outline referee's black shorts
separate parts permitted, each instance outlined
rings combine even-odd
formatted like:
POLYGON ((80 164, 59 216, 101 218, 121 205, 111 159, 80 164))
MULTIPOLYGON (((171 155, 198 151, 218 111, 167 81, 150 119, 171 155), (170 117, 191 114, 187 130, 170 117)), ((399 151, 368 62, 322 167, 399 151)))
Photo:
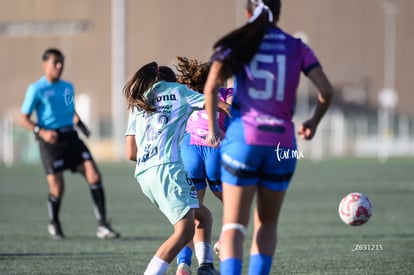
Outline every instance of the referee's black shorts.
POLYGON ((52 174, 63 171, 69 169, 76 172, 76 167, 81 164, 86 160, 92 160, 92 157, 88 148, 80 138, 75 130, 61 132, 57 129, 58 135, 58 139, 57 143, 51 144, 39 139, 39 146, 41 158, 46 174, 52 174))

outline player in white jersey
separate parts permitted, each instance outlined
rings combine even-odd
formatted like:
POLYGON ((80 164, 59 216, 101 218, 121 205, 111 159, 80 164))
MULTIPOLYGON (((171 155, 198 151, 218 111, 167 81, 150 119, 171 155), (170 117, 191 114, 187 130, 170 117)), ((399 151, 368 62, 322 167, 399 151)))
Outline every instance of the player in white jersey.
MULTIPOLYGON (((156 62, 151 62, 140 68, 125 85, 124 92, 130 112, 126 134, 126 149, 127 157, 131 160, 136 161, 135 177, 140 185, 143 192, 163 213, 174 227, 174 233, 161 245, 148 265, 144 274, 164 274, 172 261, 178 253, 193 237, 195 230, 194 226, 196 215, 194 208, 202 209, 203 205, 199 206, 196 189, 183 166, 180 153, 180 145, 183 137, 187 120, 193 111, 204 108, 204 96, 189 89, 184 85, 177 83, 175 73, 167 66, 158 66, 156 62)), ((199 219, 200 230, 204 229, 203 219, 199 219)))
MULTIPOLYGON (((221 200, 222 194, 220 176, 220 155, 219 148, 216 148, 207 143, 204 138, 208 132, 208 124, 206 110, 193 111, 187 122, 184 138, 181 147, 181 153, 184 166, 196 187, 199 203, 203 204, 204 199, 207 186, 209 186, 214 195, 221 200)), ((215 274, 213 252, 211 244, 211 235, 199 234, 197 230, 192 242, 182 249, 177 256, 177 270, 176 275, 187 275, 190 269, 193 249, 199 265, 197 274, 201 275, 205 275, 215 274)), ((178 82, 187 85, 189 88, 202 94, 210 67, 210 62, 206 62, 202 63, 195 59, 178 56, 176 65, 178 82)), ((233 89, 220 88, 219 95, 219 99, 224 102, 231 103, 233 89)), ((225 125, 226 114, 219 112, 217 117, 221 131, 225 132, 225 125)), ((205 214, 210 217, 209 222, 211 228, 213 223, 213 218, 210 211, 205 214)))

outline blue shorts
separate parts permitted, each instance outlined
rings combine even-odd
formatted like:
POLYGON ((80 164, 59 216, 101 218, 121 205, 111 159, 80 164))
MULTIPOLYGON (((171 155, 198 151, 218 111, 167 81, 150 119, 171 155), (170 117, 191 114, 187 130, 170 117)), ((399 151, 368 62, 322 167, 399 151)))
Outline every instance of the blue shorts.
POLYGON ((297 159, 299 155, 296 149, 296 142, 294 142, 294 148, 281 148, 277 146, 266 146, 250 145, 246 144, 242 129, 233 125, 228 130, 225 138, 221 144, 221 156, 222 160, 221 177, 222 181, 229 184, 238 186, 259 185, 275 191, 286 191, 295 170, 297 159))
POLYGON ((188 173, 193 182, 198 190, 205 190, 208 183, 211 190, 215 192, 222 192, 222 187, 220 179, 220 149, 212 147, 199 145, 190 144, 190 134, 186 133, 183 140, 181 147, 181 155, 185 169, 188 173))

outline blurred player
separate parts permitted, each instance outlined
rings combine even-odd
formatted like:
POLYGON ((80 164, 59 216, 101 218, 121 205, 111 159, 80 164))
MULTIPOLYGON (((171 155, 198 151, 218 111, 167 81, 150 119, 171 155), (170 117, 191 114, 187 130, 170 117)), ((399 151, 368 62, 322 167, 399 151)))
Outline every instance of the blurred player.
POLYGON ((193 111, 204 108, 204 96, 191 90, 184 85, 177 83, 175 73, 169 68, 165 66, 158 67, 156 61, 145 65, 138 70, 125 85, 124 92, 130 112, 126 134, 126 151, 128 159, 136 161, 135 177, 140 185, 143 192, 160 210, 169 220, 174 227, 174 233, 161 245, 148 265, 144 274, 164 274, 172 261, 183 247, 192 240, 195 230, 210 230, 207 234, 211 234, 211 229, 206 216, 209 212, 203 204, 199 205, 196 188, 184 168, 180 153, 180 147, 184 134, 186 122, 193 111), (199 219, 199 227, 195 229, 195 218, 199 219), (198 208, 196 212, 193 208, 198 208))
POLYGON ((217 85, 229 76, 235 74, 235 92, 232 108, 232 121, 221 144, 223 193, 223 221, 221 237, 220 257, 221 261, 220 270, 222 274, 242 274, 243 244, 245 234, 250 218, 250 212, 254 196, 257 196, 254 212, 253 238, 250 249, 249 274, 270 274, 277 238, 277 225, 280 211, 285 194, 295 169, 297 155, 294 127, 292 120, 300 74, 305 73, 319 90, 317 105, 312 117, 301 125, 298 132, 303 139, 310 140, 315 135, 318 124, 329 107, 332 95, 332 87, 312 50, 300 40, 294 38, 277 27, 281 5, 280 0, 247 1, 248 23, 225 36, 216 42, 209 76, 204 91, 206 98, 206 109, 209 119, 209 133, 206 140, 217 145, 220 140, 220 132, 215 119, 217 95, 217 85))
POLYGON ((50 222, 48 229, 51 236, 55 239, 65 238, 59 218, 59 212, 64 191, 64 181, 63 172, 68 169, 82 174, 88 183, 94 204, 95 215, 98 221, 96 236, 101 239, 110 239, 119 237, 119 233, 112 229, 106 220, 105 197, 101 175, 88 149, 78 135, 74 127, 75 124, 85 135, 89 136, 89 131, 76 113, 74 103, 75 93, 72 83, 60 79, 64 65, 64 56, 58 49, 50 48, 45 51, 42 58, 43 64, 44 76, 28 87, 21 109, 20 123, 23 127, 33 132, 39 143, 40 154, 46 174, 46 178, 49 186, 48 207, 50 222), (31 120, 31 114, 36 111, 37 121, 31 120))
MULTIPOLYGON (((217 198, 222 199, 222 186, 220 178, 220 156, 219 149, 212 146, 204 140, 208 132, 207 113, 203 110, 194 111, 188 120, 186 130, 181 148, 181 153, 185 169, 186 169, 196 187, 200 205, 203 204, 207 183, 211 190, 217 198)), ((210 67, 210 63, 201 63, 195 59, 188 59, 184 57, 178 57, 178 62, 176 66, 178 73, 178 82, 187 85, 189 88, 202 94, 210 67)), ((211 234, 206 234, 206 230, 199 232, 201 230, 197 230, 193 240, 195 252, 199 265, 198 274, 214 274, 213 257, 213 253, 211 245, 211 234), (203 234, 197 234, 198 232, 203 234)), ((189 244, 177 255, 177 275, 185 275, 189 273, 192 255, 193 245, 189 244)), ((220 88, 218 94, 221 101, 231 104, 233 93, 233 88, 220 88)), ((224 124, 227 115, 220 111, 217 115, 220 129, 224 134, 225 129, 224 124)), ((209 210, 209 222, 212 226, 213 221, 209 210)))

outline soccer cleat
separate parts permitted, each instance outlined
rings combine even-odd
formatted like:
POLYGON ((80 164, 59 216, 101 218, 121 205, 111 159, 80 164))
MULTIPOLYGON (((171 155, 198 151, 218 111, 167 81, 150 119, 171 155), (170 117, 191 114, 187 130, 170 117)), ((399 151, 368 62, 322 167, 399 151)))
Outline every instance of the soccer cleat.
POLYGON ((181 263, 180 265, 179 263, 176 273, 176 275, 191 275, 191 271, 189 266, 187 264, 183 263, 181 263))
POLYGON ((48 231, 52 238, 56 240, 60 240, 65 238, 64 234, 63 233, 62 229, 59 222, 51 222, 48 226, 48 231))
POLYGON ((201 264, 197 270, 197 275, 220 275, 220 272, 216 271, 212 263, 204 263, 206 264, 201 264))
POLYGON ((98 226, 96 234, 97 238, 102 239, 114 239, 120 237, 120 234, 116 231, 111 228, 109 224, 103 223, 105 224, 101 224, 98 226))

